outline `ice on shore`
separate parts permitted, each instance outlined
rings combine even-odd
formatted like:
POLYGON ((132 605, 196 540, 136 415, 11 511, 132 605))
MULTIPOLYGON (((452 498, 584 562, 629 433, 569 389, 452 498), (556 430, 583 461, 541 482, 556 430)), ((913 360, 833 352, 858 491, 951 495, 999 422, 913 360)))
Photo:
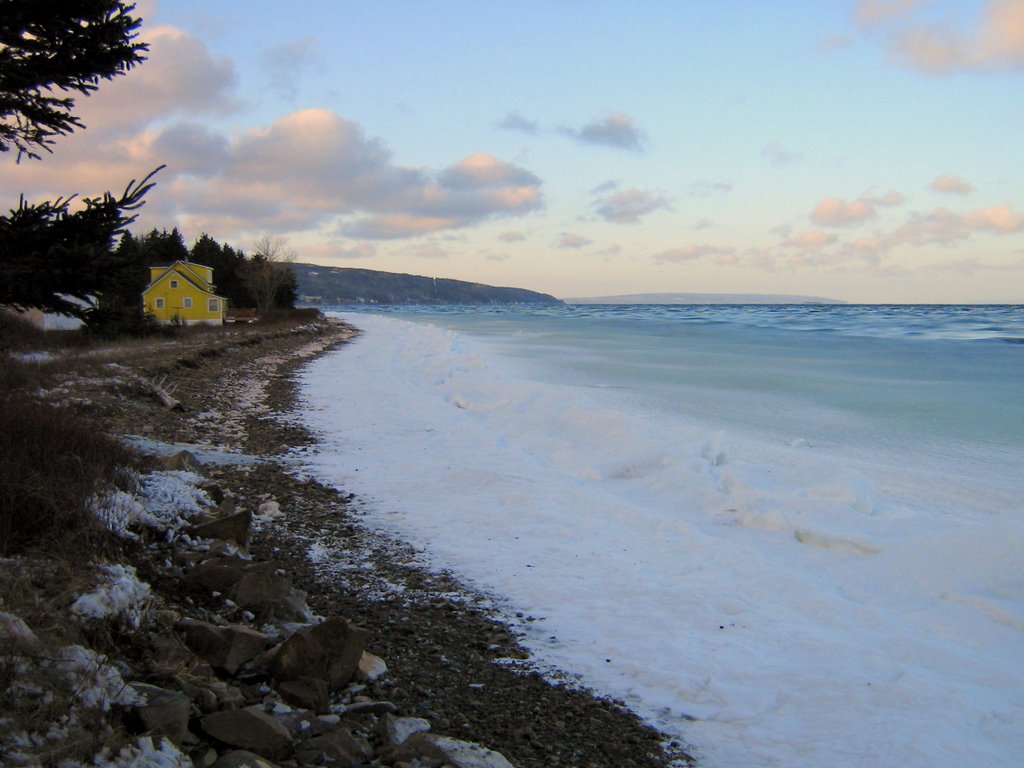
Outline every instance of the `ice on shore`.
MULTIPOLYGON (((1019 473, 1024 454, 1013 445, 901 436, 879 418, 779 393, 676 386, 665 372, 663 347, 605 337, 584 348, 550 320, 541 332, 513 317, 488 341, 424 323, 363 314, 348 319, 365 331, 356 342, 311 364, 302 377, 307 423, 324 437, 320 453, 308 459, 310 472, 365 499, 366 520, 407 540, 504 605, 507 611, 544 618, 521 626, 539 662, 563 668, 601 692, 624 699, 649 720, 696 747, 706 768, 784 765, 933 768, 1024 763, 1024 492, 1019 473), (647 379, 627 380, 621 360, 628 358, 647 379)), ((733 364, 740 352, 717 341, 702 349, 700 375, 710 379, 720 347, 733 364)), ((694 349, 701 341, 689 331, 684 342, 694 349)))

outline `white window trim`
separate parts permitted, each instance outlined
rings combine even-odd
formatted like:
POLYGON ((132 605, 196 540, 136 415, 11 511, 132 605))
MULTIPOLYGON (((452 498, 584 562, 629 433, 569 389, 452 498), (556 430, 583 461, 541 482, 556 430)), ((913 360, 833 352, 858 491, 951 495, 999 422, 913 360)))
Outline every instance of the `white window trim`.
POLYGON ((155 298, 155 309, 165 309, 165 298, 155 298))
POLYGON ((192 297, 184 297, 183 302, 183 308, 187 309, 191 309, 193 305, 192 297))
POLYGON ((208 300, 208 312, 219 312, 220 310, 219 299, 213 298, 208 300))
POLYGON ((173 280, 170 280, 170 288, 173 289, 178 289, 179 287, 179 281, 175 279, 171 279, 173 280))

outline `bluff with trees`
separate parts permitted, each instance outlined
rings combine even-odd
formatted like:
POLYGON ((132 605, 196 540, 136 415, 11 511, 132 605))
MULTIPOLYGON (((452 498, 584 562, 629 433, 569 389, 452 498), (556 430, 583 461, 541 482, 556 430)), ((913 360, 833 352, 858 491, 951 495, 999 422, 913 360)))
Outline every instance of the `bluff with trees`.
POLYGON ((477 305, 506 304, 561 304, 560 300, 552 296, 519 288, 497 287, 457 280, 400 274, 365 269, 330 267, 301 263, 291 264, 297 280, 300 303, 332 305, 359 304, 420 304, 427 305, 450 304, 477 305))

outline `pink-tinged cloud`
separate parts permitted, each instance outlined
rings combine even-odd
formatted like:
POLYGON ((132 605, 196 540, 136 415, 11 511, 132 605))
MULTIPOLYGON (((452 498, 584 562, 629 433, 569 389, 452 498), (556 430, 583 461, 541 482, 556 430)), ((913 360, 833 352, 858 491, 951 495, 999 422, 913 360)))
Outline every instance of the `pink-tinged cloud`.
POLYGON ((970 183, 961 177, 953 174, 946 174, 938 177, 931 182, 930 188, 934 191, 946 194, 965 195, 970 193, 974 188, 970 183))
POLYGON ((654 255, 653 259, 658 262, 667 262, 678 263, 687 262, 709 257, 717 258, 720 263, 734 263, 728 259, 735 259, 734 249, 707 244, 690 244, 685 246, 668 250, 654 255))
POLYGON ((520 242, 526 240, 526 236, 522 233, 517 231, 507 231, 499 234, 498 238, 505 242, 520 242))
POLYGON ((584 236, 568 233, 563 233, 556 244, 558 248, 579 249, 592 244, 592 240, 584 236))
POLYGON ((1016 70, 1024 68, 1024 0, 989 0, 970 29, 959 28, 948 22, 936 24, 913 23, 893 30, 889 50, 895 59, 906 66, 931 74, 945 74, 957 71, 983 71, 1016 70))
POLYGON ((201 40, 173 27, 161 26, 153 28, 143 27, 141 38, 150 44, 147 60, 125 76, 103 83, 95 95, 79 100, 76 111, 90 130, 102 130, 107 136, 128 134, 156 120, 184 115, 225 114, 235 111, 239 106, 233 94, 237 79, 233 65, 229 60, 214 58, 201 40))
POLYGON ((662 195, 636 188, 631 188, 613 192, 603 197, 597 198, 592 204, 598 216, 607 222, 622 224, 637 224, 643 216, 658 210, 666 210, 670 208, 668 200, 662 195))
POLYGON ((969 213, 966 220, 973 228, 1002 234, 1011 234, 1024 231, 1024 213, 1015 213, 1009 205, 1003 205, 969 213))
POLYGON ((870 203, 862 199, 849 202, 837 197, 826 197, 812 211, 810 218, 816 225, 829 227, 859 225, 877 215, 874 208, 870 203))
POLYGON ((787 247, 810 250, 824 247, 830 245, 836 241, 836 235, 816 230, 812 230, 788 237, 782 244, 787 247))
POLYGON ((916 6, 920 5, 921 0, 862 0, 855 5, 853 13, 855 23, 861 27, 872 27, 907 16, 916 6))
POLYGON ((582 143, 600 145, 620 149, 636 151, 642 151, 646 142, 644 132, 637 127, 630 116, 620 113, 613 113, 601 119, 596 120, 578 129, 564 129, 563 133, 582 143))

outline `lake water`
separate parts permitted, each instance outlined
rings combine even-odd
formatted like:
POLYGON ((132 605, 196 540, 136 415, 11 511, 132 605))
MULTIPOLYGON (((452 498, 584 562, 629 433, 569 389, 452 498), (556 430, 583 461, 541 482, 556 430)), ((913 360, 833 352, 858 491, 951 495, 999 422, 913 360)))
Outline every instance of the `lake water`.
POLYGON ((391 309, 341 315, 365 332, 356 342, 311 364, 302 377, 306 421, 323 439, 307 470, 362 497, 369 523, 412 542, 439 568, 450 568, 508 612, 537 618, 522 625, 539 664, 560 668, 601 692, 622 699, 652 723, 686 742, 709 768, 764 766, 1024 766, 1024 307, 676 306, 573 306, 548 308, 391 309))

